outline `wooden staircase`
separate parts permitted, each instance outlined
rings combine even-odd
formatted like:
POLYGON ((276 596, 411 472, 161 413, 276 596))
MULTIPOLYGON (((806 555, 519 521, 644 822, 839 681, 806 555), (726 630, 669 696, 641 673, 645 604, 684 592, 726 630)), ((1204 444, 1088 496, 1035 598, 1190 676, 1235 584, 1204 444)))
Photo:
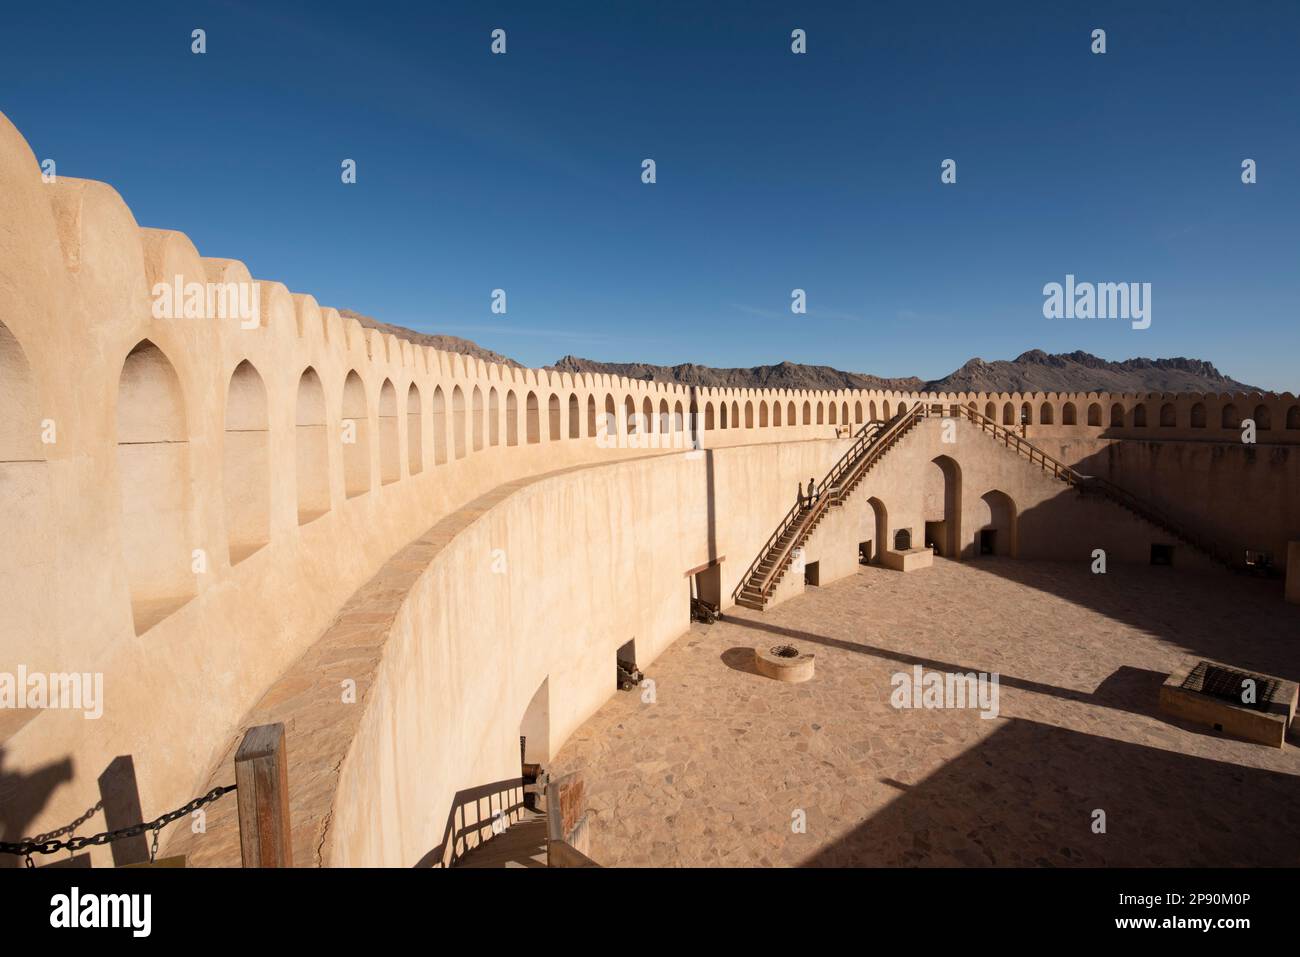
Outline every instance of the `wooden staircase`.
POLYGON ((1029 443, 1023 436, 968 407, 952 404, 918 403, 887 422, 873 421, 862 428, 854 443, 824 478, 813 501, 794 505, 758 553, 732 596, 738 605, 762 611, 794 561, 796 549, 803 545, 830 509, 843 503, 875 464, 924 417, 963 417, 987 434, 1083 494, 1102 496, 1224 565, 1230 564, 1214 545, 1191 532, 1155 506, 1107 480, 1082 474, 1029 443))
POLYGON ((843 503, 867 473, 926 413, 919 403, 887 422, 871 421, 863 427, 852 445, 819 484, 816 496, 809 502, 799 503, 791 508, 741 579, 741 583, 733 593, 733 600, 744 607, 761 610, 794 561, 795 551, 806 541, 830 509, 843 503))
POLYGON ((974 409, 967 407, 954 407, 961 415, 1010 449, 1038 464, 1055 477, 1077 489, 1081 494, 1103 497, 1194 548, 1215 562, 1231 568, 1231 562, 1214 543, 1198 535, 1151 503, 1108 480, 1098 477, 1085 475, 1057 460, 1030 443, 1015 431, 999 424, 974 409))

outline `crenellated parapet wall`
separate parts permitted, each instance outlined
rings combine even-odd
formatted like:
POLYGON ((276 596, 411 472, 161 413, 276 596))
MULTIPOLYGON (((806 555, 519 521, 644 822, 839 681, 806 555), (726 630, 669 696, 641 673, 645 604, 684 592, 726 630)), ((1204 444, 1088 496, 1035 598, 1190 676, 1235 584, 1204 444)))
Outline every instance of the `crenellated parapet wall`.
POLYGON ((139 227, 124 200, 105 183, 64 178, 45 183, 34 155, 16 129, 0 115, 0 530, 0 669, 105 675, 103 718, 56 710, 0 711, 0 760, 23 803, 11 805, 10 827, 30 833, 72 821, 95 798, 95 779, 116 757, 133 755, 146 816, 186 801, 246 710, 329 625, 337 611, 389 558, 440 519, 506 482, 582 466, 707 448, 826 440, 922 400, 974 406, 1000 421, 1024 422, 1031 438, 1057 437, 1089 456, 1114 440, 1166 438, 1240 444, 1238 415, 1257 418, 1260 444, 1300 444, 1300 407, 1293 396, 928 395, 876 390, 805 391, 702 388, 489 364, 372 331, 278 282, 257 279, 237 260, 203 257, 183 232, 139 227), (258 304, 254 314, 187 313, 183 301, 189 288, 227 290, 258 304), (161 311, 162 288, 181 292, 161 311), (18 788, 48 778, 50 788, 18 788))

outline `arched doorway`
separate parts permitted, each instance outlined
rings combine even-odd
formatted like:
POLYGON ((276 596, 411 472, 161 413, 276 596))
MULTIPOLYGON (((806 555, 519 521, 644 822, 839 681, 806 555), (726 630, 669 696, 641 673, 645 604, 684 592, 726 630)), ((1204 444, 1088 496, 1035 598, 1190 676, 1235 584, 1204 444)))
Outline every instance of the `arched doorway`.
MULTIPOLYGON (((866 556, 873 564, 881 564, 884 553, 890 546, 887 508, 881 500, 872 496, 868 501, 872 509, 874 517, 874 536, 870 555, 866 556)), ((860 558, 862 551, 860 547, 860 558)))
POLYGON ((983 556, 1018 557, 1017 510, 1013 500, 1004 491, 993 489, 981 496, 981 501, 984 511, 977 519, 978 531, 976 535, 976 555, 983 556))
POLYGON ((961 470, 957 462, 949 456, 942 455, 933 459, 927 469, 922 492, 922 508, 925 525, 924 545, 934 547, 940 556, 956 559, 961 557, 962 540, 961 523, 961 470))

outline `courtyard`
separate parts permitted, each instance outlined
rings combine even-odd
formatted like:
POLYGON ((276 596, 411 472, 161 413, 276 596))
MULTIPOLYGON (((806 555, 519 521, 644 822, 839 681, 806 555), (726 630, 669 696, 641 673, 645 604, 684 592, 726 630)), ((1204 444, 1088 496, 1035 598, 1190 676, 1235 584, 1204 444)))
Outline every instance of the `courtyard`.
POLYGON ((1166 567, 1114 566, 1102 576, 1080 566, 989 558, 964 563, 936 560, 935 567, 907 575, 872 566, 762 613, 734 607, 719 624, 694 626, 646 669, 653 688, 617 694, 572 736, 553 762, 552 773, 583 770, 592 818, 591 857, 604 866, 1272 866, 1300 864, 1300 748, 1291 742, 1278 751, 1170 719, 1156 708, 1159 685, 1170 672, 1204 657, 1294 680, 1300 676, 1300 607, 1283 604, 1278 585, 1226 572, 1187 574, 1166 567), (984 719, 978 709, 897 709, 891 705, 894 675, 923 671, 999 674, 998 716, 984 719), (780 644, 816 654, 815 677, 804 684, 783 684, 757 674, 752 649, 780 644))

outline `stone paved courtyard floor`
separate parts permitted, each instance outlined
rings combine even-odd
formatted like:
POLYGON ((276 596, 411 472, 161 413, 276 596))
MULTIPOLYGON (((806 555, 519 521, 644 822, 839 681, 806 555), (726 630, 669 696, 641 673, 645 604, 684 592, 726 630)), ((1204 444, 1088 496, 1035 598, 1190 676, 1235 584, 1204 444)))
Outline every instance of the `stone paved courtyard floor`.
POLYGON ((554 762, 555 773, 583 769, 593 816, 592 858, 607 866, 1300 865, 1300 747, 1267 748, 1173 721, 1157 711, 1157 690, 1168 672, 1204 657, 1294 680, 1300 676, 1300 607, 1283 603, 1277 586, 1226 573, 1183 575, 1169 568, 1115 567, 1104 577, 1072 565, 988 559, 903 574, 873 567, 760 614, 736 607, 720 624, 696 625, 645 670, 654 681, 655 704, 642 703, 641 693, 618 693, 571 737, 554 762), (902 710, 890 706, 891 677, 920 663, 926 671, 999 672, 1000 714, 984 720, 976 710, 902 710), (816 654, 816 676, 805 684, 784 684, 759 676, 752 667, 752 648, 786 643, 816 654), (1105 813, 1105 834, 1092 832, 1097 810, 1105 813))

